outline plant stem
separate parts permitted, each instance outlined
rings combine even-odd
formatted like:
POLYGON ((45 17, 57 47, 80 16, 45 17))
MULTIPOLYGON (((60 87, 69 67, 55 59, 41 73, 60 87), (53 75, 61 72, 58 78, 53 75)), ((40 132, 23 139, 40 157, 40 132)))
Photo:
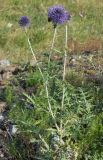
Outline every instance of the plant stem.
MULTIPOLYGON (((67 34, 68 35, 68 28, 67 28, 67 24, 65 29, 65 50, 64 50, 64 66, 63 66, 63 93, 62 93, 61 112, 63 111, 64 108, 64 98, 65 98, 65 85, 64 82, 65 82, 65 74, 66 74, 66 59, 67 59, 67 40, 68 40, 67 34)), ((63 129, 63 120, 62 120, 62 117, 60 121, 60 141, 62 142, 63 132, 64 132, 64 129, 63 129)), ((62 114, 62 113, 61 113, 62 114)))
POLYGON ((31 43, 27 34, 27 33, 25 29, 25 34, 27 38, 30 49, 36 63, 39 71, 42 77, 44 86, 45 89, 48 102, 48 105, 49 109, 48 107, 50 114, 51 112, 51 115, 54 121, 56 127, 59 131, 59 128, 56 122, 55 117, 52 110, 51 104, 49 99, 49 95, 48 88, 47 81, 45 81, 45 79, 41 69, 38 62, 35 54, 32 47, 31 43))
POLYGON ((66 71, 66 64, 67 60, 66 62, 67 58, 67 47, 68 35, 67 37, 68 33, 68 29, 66 24, 65 33, 65 48, 64 61, 63 74, 63 89, 62 102, 62 110, 64 107, 64 102, 65 94, 64 96, 65 92, 65 83, 64 85, 66 71))
POLYGON ((48 84, 48 79, 50 71, 50 62, 52 53, 54 46, 56 35, 57 30, 55 26, 54 31, 53 38, 51 46, 49 55, 48 59, 48 63, 47 74, 47 82, 48 84))
POLYGON ((54 29, 54 33, 52 43, 49 56, 48 63, 49 65, 50 62, 52 51, 54 47, 55 40, 57 31, 56 26, 54 29))
POLYGON ((42 72, 40 67, 39 66, 37 59, 32 48, 31 43, 29 39, 30 38, 27 38, 30 49, 36 63, 40 73, 44 82, 45 82, 45 80, 42 72))

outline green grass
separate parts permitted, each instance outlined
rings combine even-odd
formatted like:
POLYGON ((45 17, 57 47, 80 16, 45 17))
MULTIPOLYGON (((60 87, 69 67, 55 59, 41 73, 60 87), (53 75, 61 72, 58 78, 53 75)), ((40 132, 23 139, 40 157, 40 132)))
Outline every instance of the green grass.
MULTIPOLYGON (((102 13, 103 7, 103 3, 102 1, 98 2, 98 0, 92 0, 88 1, 82 0, 76 1, 68 0, 56 0, 56 2, 54 1, 48 0, 41 1, 43 0, 29 0, 31 1, 25 0, 6 0, 6 2, 2 0, 1 0, 0 13, 0 58, 7 58, 12 61, 14 62, 27 61, 31 58, 31 55, 29 51, 27 42, 25 38, 25 36, 21 29, 18 25, 18 21, 21 15, 26 15, 30 18, 31 22, 31 26, 29 30, 29 32, 34 50, 39 53, 44 52, 49 50, 53 34, 53 28, 51 24, 47 22, 47 10, 49 6, 56 4, 62 4, 66 7, 65 8, 69 10, 72 16, 71 20, 69 24, 69 40, 73 40, 78 42, 83 43, 87 42, 88 40, 95 39, 95 45, 98 38, 102 43, 103 41, 103 30, 102 25, 103 27, 102 13), (9 23, 11 23, 13 27, 9 27, 9 23), (79 16, 82 15, 83 17, 79 16)), ((58 32, 56 44, 55 43, 57 50, 59 46, 62 51, 63 45, 62 47, 60 43, 64 41, 63 26, 60 27, 58 27, 58 32)))

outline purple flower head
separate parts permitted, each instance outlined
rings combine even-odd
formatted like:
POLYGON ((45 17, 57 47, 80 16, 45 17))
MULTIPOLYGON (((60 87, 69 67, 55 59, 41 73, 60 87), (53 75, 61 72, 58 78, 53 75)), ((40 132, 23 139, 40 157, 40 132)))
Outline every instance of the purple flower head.
POLYGON ((29 27, 30 25, 30 21, 28 17, 26 16, 22 16, 19 21, 19 25, 22 27, 29 27))
POLYGON ((63 6, 59 5, 57 5, 50 7, 48 10, 48 19, 49 23, 51 21, 54 25, 56 28, 57 24, 63 24, 69 20, 70 20, 70 16, 69 12, 65 10, 63 6))

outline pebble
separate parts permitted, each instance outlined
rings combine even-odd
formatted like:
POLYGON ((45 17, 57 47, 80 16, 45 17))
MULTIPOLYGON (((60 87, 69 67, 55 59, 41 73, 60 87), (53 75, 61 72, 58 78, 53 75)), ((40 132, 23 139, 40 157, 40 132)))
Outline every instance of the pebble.
POLYGON ((18 129, 15 124, 14 126, 11 122, 8 126, 8 130, 7 128, 9 134, 12 136, 16 134, 18 129))
POLYGON ((0 60, 0 64, 1 68, 3 65, 5 67, 6 66, 10 66, 10 61, 5 59, 6 60, 0 60))
POLYGON ((4 119, 4 117, 1 113, 0 115, 0 121, 1 123, 4 119))
POLYGON ((4 112, 4 110, 6 106, 6 102, 0 102, 0 114, 3 110, 4 112))

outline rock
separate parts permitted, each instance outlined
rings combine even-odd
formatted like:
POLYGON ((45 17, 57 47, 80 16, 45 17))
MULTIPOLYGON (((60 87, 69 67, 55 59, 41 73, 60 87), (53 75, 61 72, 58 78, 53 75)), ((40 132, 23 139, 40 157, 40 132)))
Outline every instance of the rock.
POLYGON ((8 66, 6 69, 5 67, 5 71, 13 73, 18 70, 19 70, 19 66, 15 65, 12 65, 8 66))
POLYGON ((11 136, 12 135, 16 134, 18 129, 17 130, 16 125, 12 125, 9 131, 10 131, 11 136))
POLYGON ((18 70, 20 70, 18 66, 14 65, 9 65, 11 66, 4 66, 6 67, 2 66, 1 65, 0 72, 2 74, 5 72, 9 72, 13 73, 18 70))
POLYGON ((0 102, 0 112, 4 111, 6 107, 6 102, 0 102))
POLYGON ((9 65, 10 67, 10 62, 7 60, 0 60, 0 73, 3 69, 4 71, 6 67, 7 69, 9 65))
POLYGON ((14 71, 20 69, 20 67, 16 65, 12 64, 7 60, 0 60, 0 73, 3 74, 5 72, 13 72, 11 73, 16 72, 14 71))
POLYGON ((18 129, 16 125, 11 122, 9 122, 7 128, 7 129, 9 136, 12 136, 16 134, 18 129))
POLYGON ((36 60, 32 59, 30 61, 30 66, 35 67, 37 64, 36 60))
POLYGON ((10 62, 7 60, 0 60, 0 66, 10 66, 10 62))
POLYGON ((12 74, 11 72, 4 72, 4 74, 2 76, 2 80, 9 80, 11 78, 12 74))
POLYGON ((5 130, 5 124, 4 126, 5 120, 5 118, 1 112, 0 115, 0 135, 2 132, 3 131, 5 130))
POLYGON ((35 108, 36 107, 32 104, 28 104, 24 107, 31 110, 35 108))
POLYGON ((7 83, 11 78, 13 75, 19 72, 21 68, 18 66, 13 64, 9 64, 11 63, 7 60, 0 60, 0 88, 1 86, 5 86, 6 83, 7 85, 7 83))
POLYGON ((14 25, 13 24, 9 22, 7 25, 8 28, 10 28, 14 25))
POLYGON ((0 121, 1 123, 4 119, 4 117, 1 113, 0 115, 0 121))
POLYGON ((3 158, 4 156, 3 152, 1 150, 0 152, 0 158, 3 158))

